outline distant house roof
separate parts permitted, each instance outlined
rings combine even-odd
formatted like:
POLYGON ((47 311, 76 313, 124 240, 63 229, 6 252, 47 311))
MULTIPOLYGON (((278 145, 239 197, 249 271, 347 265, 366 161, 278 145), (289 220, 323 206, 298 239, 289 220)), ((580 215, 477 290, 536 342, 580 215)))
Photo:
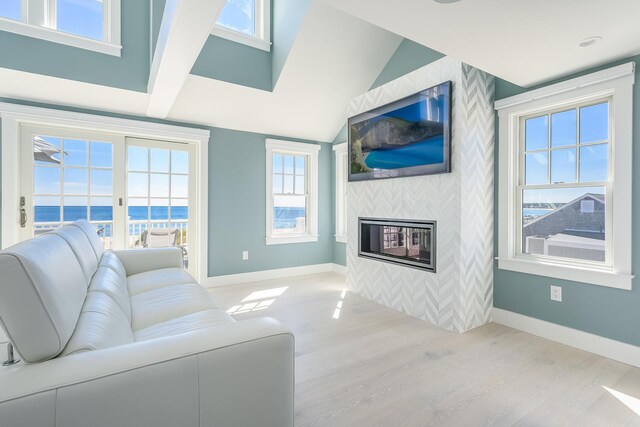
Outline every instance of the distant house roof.
POLYGON ((558 246, 571 247, 578 247, 604 251, 605 247, 605 241, 586 237, 582 237, 561 233, 550 237, 546 239, 548 242, 552 242, 552 244, 557 244, 558 246))
POLYGON ((603 194, 590 193, 586 193, 567 203, 563 206, 555 209, 548 213, 540 216, 524 225, 523 228, 525 228, 540 221, 540 220, 545 219, 554 214, 587 198, 593 199, 602 203, 605 203, 605 195, 603 194))

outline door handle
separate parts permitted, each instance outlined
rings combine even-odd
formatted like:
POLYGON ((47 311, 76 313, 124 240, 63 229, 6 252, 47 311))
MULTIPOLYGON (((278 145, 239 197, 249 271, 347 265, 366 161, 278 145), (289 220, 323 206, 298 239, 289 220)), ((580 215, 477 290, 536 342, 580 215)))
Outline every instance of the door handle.
POLYGON ((26 205, 25 198, 26 197, 22 196, 20 198, 19 208, 20 216, 20 224, 21 228, 25 228, 26 226, 27 220, 27 216, 25 206, 26 205))

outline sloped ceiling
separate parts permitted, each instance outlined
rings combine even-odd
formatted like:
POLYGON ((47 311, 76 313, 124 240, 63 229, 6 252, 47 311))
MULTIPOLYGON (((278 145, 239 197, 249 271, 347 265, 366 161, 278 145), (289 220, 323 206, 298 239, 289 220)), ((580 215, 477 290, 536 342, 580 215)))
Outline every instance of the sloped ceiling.
POLYGON ((431 0, 320 0, 325 3, 394 33, 461 60, 520 86, 530 86, 594 66, 640 53, 640 0, 539 0, 533 1, 511 0, 462 0, 456 3, 444 4, 431 0), (586 48, 578 47, 579 41, 592 36, 602 36, 601 42, 586 48))
POLYGON ((206 78, 190 75, 169 116, 171 119, 206 123, 220 127, 331 142, 346 120, 346 107, 350 99, 368 89, 401 42, 401 38, 377 27, 314 0, 309 8, 273 92, 268 92, 206 78))

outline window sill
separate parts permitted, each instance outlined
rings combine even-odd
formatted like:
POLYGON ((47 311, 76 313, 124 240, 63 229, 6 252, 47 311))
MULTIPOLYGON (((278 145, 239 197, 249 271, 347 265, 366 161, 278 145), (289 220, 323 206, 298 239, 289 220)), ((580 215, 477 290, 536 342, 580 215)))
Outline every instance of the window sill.
POLYGON ((285 235, 271 236, 266 238, 266 245, 292 244, 299 243, 303 243, 318 242, 318 236, 310 235, 306 234, 304 235, 285 235))
POLYGON ((62 32, 47 28, 2 18, 0 18, 0 31, 5 31, 29 37, 37 38, 47 41, 101 53, 119 57, 121 56, 122 46, 118 45, 90 39, 67 33, 62 32))
POLYGON ((211 32, 211 35, 219 37, 254 48, 269 52, 271 51, 271 42, 255 37, 243 34, 220 26, 216 25, 211 32))
POLYGON ((345 235, 336 235, 335 237, 335 241, 339 243, 347 243, 347 236, 345 235))
POLYGON ((567 280, 608 287, 626 290, 631 290, 634 275, 617 273, 610 269, 587 268, 578 266, 544 261, 516 258, 505 258, 497 257, 499 269, 548 277, 567 280))

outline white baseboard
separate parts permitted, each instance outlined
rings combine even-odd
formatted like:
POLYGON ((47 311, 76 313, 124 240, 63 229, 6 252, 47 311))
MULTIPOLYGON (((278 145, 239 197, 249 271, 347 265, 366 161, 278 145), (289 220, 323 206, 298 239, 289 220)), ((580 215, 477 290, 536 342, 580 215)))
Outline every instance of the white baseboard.
POLYGON ((496 323, 516 329, 586 351, 634 366, 640 367, 640 347, 560 325, 494 307, 492 313, 492 321, 496 323))
POLYGON ((333 263, 332 266, 332 271, 338 274, 340 274, 346 276, 346 266, 345 266, 339 264, 333 263))
POLYGON ((202 285, 206 287, 214 287, 231 285, 254 282, 281 278, 295 276, 329 272, 336 272, 336 264, 329 263, 304 266, 260 271, 236 274, 208 277, 202 285))

